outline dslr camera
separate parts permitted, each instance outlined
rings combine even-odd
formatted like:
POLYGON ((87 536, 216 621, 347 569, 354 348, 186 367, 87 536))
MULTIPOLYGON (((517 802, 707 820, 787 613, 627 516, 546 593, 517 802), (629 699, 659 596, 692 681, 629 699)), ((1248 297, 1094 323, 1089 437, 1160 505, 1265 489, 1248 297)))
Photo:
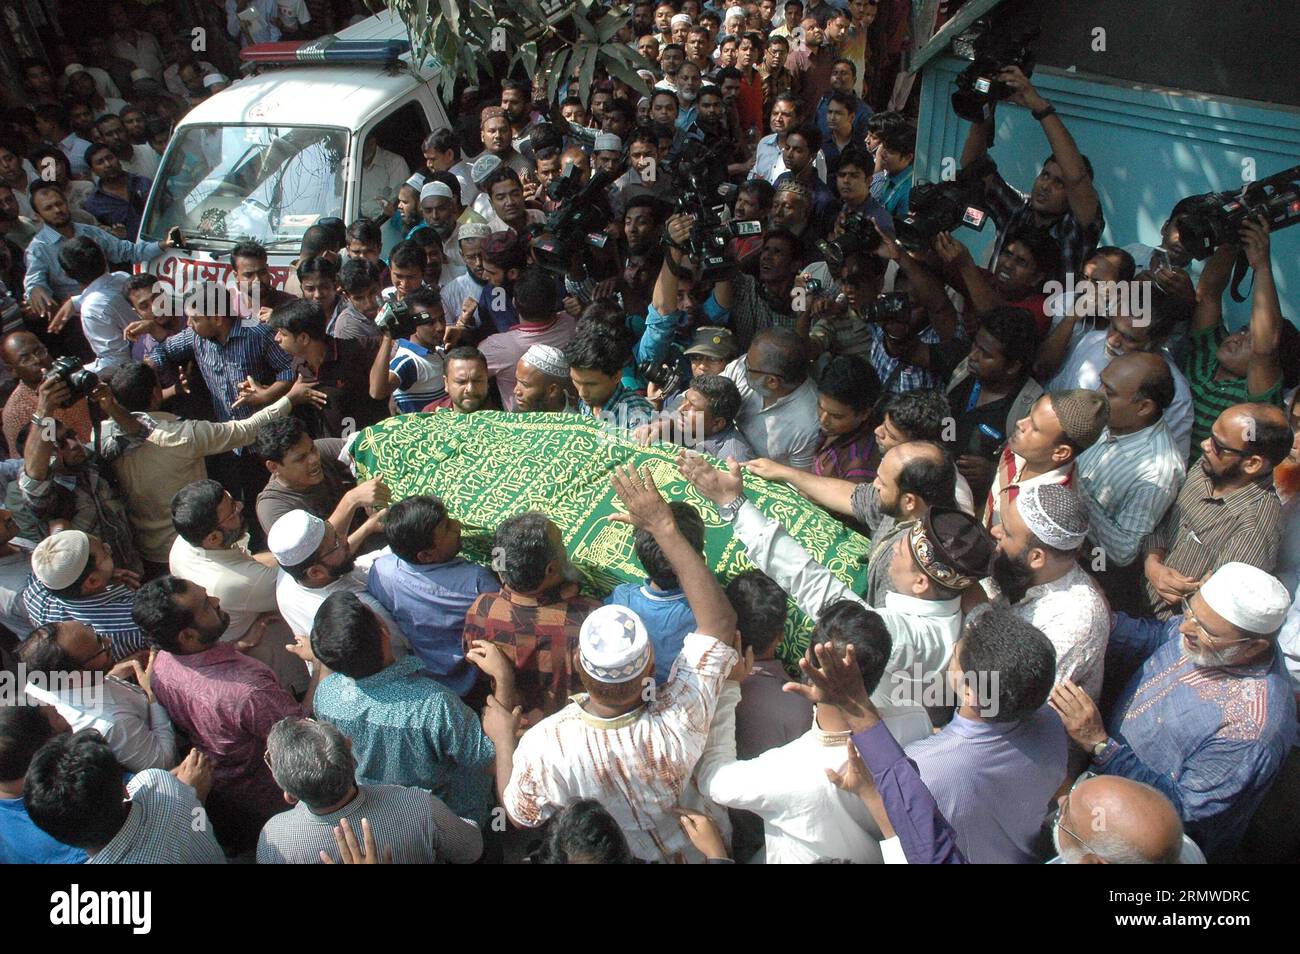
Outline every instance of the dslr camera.
POLYGON ((428 323, 433 320, 429 314, 415 311, 406 301, 390 300, 385 302, 375 320, 375 324, 383 332, 395 340, 402 338, 409 338, 420 325, 428 323))
POLYGON ((867 307, 863 316, 868 322, 880 324, 895 322, 909 322, 911 318, 911 305, 908 293, 904 292, 889 292, 878 295, 867 307))
POLYGON ((98 375, 84 368, 76 358, 71 356, 62 356, 55 360, 44 376, 44 380, 62 381, 68 389, 69 396, 64 406, 70 406, 80 398, 87 397, 101 383, 98 375))
POLYGON ((996 164, 986 155, 959 172, 955 180, 914 186, 909 199, 908 215, 895 217, 896 238, 903 247, 913 252, 928 249, 936 235, 964 225, 980 231, 988 216, 983 206, 985 190, 984 176, 996 171, 996 164))
POLYGON ((1037 27, 1023 28, 1018 33, 995 30, 990 19, 985 18, 975 21, 968 31, 953 40, 953 53, 973 61, 956 79, 957 91, 952 94, 951 101, 956 116, 973 123, 985 122, 992 117, 995 102, 1006 99, 1012 90, 996 78, 1001 71, 1010 67, 1019 67, 1026 77, 1031 76, 1034 65, 1034 55, 1031 45, 1040 33, 1037 27))
POLYGON ((839 268, 850 255, 861 253, 872 253, 879 247, 880 238, 870 217, 860 212, 854 212, 845 217, 839 238, 834 241, 824 240, 818 242, 817 246, 828 264, 834 268, 839 268))
POLYGON ((1238 241, 1239 230, 1246 219, 1261 216, 1268 220, 1271 233, 1300 222, 1300 164, 1261 180, 1249 183, 1236 192, 1220 192, 1191 197, 1190 208, 1185 208, 1175 219, 1179 237, 1178 244, 1193 258, 1204 261, 1220 246, 1238 241))
POLYGON ((662 361, 648 361, 637 364, 637 373, 646 380, 656 385, 662 395, 674 394, 681 387, 683 376, 682 369, 678 364, 662 361))

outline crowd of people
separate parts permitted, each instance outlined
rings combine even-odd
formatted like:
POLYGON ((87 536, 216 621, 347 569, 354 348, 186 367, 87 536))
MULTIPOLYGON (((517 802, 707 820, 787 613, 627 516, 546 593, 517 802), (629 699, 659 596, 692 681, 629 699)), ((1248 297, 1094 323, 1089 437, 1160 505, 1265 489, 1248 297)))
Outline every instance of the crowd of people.
MULTIPOLYGON (((420 168, 376 144, 363 157, 361 215, 308 226, 287 284, 276 287, 263 245, 242 240, 230 251, 230 281, 173 288, 147 269, 170 244, 137 241, 142 212, 173 124, 194 103, 239 81, 185 47, 163 5, 106 4, 108 35, 23 67, 27 103, 5 111, 0 146, 4 510, 0 510, 0 652, 26 693, 0 708, 0 862, 528 862, 1192 863, 1293 858, 1300 846, 1295 694, 1300 683, 1300 336, 1280 311, 1267 221, 1250 219, 1202 265, 1191 261, 1171 210, 1156 248, 1104 231, 1110 171, 1090 165, 1058 112, 1016 66, 1001 72, 1008 100, 967 135, 960 166, 979 178, 997 237, 981 262, 953 232, 902 242, 917 134, 899 61, 911 4, 897 0, 628 4, 618 39, 645 59, 640 88, 598 69, 585 99, 576 69, 554 103, 523 77, 457 90, 452 126, 427 136, 420 168), (677 469, 706 506, 664 497, 647 470, 621 465, 610 478, 646 579, 595 593, 566 550, 566 528, 541 511, 518 512, 495 528, 490 567, 463 557, 460 517, 432 494, 395 499, 383 475, 358 477, 351 438, 396 414, 475 415, 483 411, 596 419, 621 448, 675 444, 677 469), (781 483, 871 541, 862 593, 847 585, 745 494, 755 478, 781 483), (1016 109, 1042 126, 1040 173, 1022 192, 990 166, 999 115, 1016 109), (605 237, 574 243, 537 238, 577 189, 605 237), (721 256, 684 183, 694 168, 736 223, 721 256), (706 526, 735 538, 753 568, 726 580, 705 562, 706 526), (1252 273, 1249 323, 1228 328, 1221 304, 1236 262, 1252 273), (814 622, 796 672, 778 659, 791 604, 814 622)), ((312 3, 218 0, 232 46, 313 35, 312 3)))

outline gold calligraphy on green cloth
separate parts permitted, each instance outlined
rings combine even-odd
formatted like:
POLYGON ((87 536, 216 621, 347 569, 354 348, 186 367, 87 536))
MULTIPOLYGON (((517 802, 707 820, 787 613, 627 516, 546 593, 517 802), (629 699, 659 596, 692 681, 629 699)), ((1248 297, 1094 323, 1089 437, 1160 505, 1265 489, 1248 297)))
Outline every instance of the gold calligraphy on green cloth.
MULTIPOLYGON (((491 564, 492 537, 497 526, 509 516, 530 510, 545 512, 561 530, 570 558, 586 579, 585 591, 604 597, 618 584, 645 579, 634 552, 632 527, 606 518, 622 509, 610 484, 611 469, 626 462, 649 468, 665 499, 690 501, 701 514, 706 528, 705 560, 724 583, 751 566, 729 526, 719 519, 715 507, 682 478, 674 463, 677 448, 662 444, 643 448, 594 419, 570 414, 481 412, 468 415, 445 411, 392 417, 360 433, 351 450, 361 479, 381 474, 396 500, 418 494, 436 494, 463 525, 463 556, 486 567, 491 564)), ((787 487, 746 474, 746 495, 766 514, 780 521, 796 540, 843 581, 861 593, 865 588, 869 541, 787 487)), ((792 604, 779 657, 792 670, 806 646, 812 622, 792 604)))

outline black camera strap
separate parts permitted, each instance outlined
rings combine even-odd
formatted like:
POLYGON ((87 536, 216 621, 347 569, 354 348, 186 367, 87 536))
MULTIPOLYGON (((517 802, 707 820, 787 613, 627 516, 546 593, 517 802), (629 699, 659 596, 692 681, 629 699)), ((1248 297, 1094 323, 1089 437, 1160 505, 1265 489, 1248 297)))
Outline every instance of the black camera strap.
MULTIPOLYGON (((1230 289, 1231 296, 1234 301, 1240 303, 1246 301, 1246 295, 1240 291, 1240 287, 1247 273, 1251 270, 1244 249, 1239 249, 1234 264, 1231 278, 1230 289)), ((1253 291, 1253 276, 1250 284, 1253 291)))

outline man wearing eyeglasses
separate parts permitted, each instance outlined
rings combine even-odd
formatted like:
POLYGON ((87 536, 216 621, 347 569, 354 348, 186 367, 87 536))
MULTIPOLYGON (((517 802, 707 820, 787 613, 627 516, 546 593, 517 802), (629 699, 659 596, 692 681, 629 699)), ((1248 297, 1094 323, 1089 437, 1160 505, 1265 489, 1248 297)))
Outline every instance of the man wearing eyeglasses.
POLYGON ((806 345, 794 331, 779 328, 761 332, 744 355, 729 364, 722 373, 736 384, 743 402, 734 422, 757 455, 796 468, 810 468, 815 458, 820 436, 816 387, 807 376, 808 362, 806 345))
POLYGON ((1271 573, 1276 562, 1281 529, 1281 504, 1271 484, 1272 470, 1289 455, 1293 437, 1282 409, 1265 404, 1241 404, 1226 409, 1216 420, 1209 435, 1201 444, 1202 456, 1197 466, 1192 467, 1175 502, 1146 542, 1144 594, 1149 613, 1166 622, 1178 614, 1179 601, 1193 592, 1209 572, 1228 562, 1241 561, 1271 573))
POLYGON ((1167 797, 1149 785, 1116 776, 1085 776, 1059 801, 1060 810, 1053 825, 1053 843, 1058 855, 1048 863, 1077 864, 1204 864, 1204 856, 1195 842, 1185 836, 1179 814, 1167 797), (1105 815, 1105 826, 1097 826, 1094 820, 1105 815))
POLYGON ((37 703, 54 706, 74 731, 92 727, 103 736, 124 768, 134 773, 153 768, 171 769, 176 763, 175 731, 167 711, 155 698, 151 686, 156 650, 143 661, 135 655, 113 666, 111 638, 98 635, 90 626, 72 619, 43 626, 31 632, 19 647, 18 654, 27 671, 26 695, 37 703))
POLYGON ((1190 836, 1197 841, 1210 862, 1228 860, 1295 741, 1296 703, 1277 637, 1292 601, 1283 584, 1260 569, 1241 562, 1229 562, 1218 568, 1201 587, 1180 598, 1181 614, 1163 622, 1117 615, 1107 650, 1106 669, 1112 672, 1138 666, 1104 724, 1099 709, 1076 684, 1066 679, 1053 688, 1049 702, 1062 718, 1069 736, 1091 756, 1094 772, 1120 776, 1154 786, 1175 805, 1190 836))

